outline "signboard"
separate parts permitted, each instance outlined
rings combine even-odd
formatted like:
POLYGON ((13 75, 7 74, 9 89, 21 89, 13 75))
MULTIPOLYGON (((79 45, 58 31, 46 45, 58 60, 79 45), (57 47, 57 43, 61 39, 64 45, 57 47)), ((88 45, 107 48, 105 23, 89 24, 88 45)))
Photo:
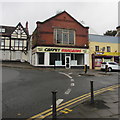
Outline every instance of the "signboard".
POLYGON ((57 52, 62 53, 88 53, 88 49, 84 49, 72 48, 67 48, 53 47, 37 47, 33 49, 32 52, 55 52, 59 53, 57 52))
POLYGON ((71 63, 69 64, 76 66, 77 66, 77 60, 71 60, 71 63))
POLYGON ((55 61, 55 66, 61 66, 62 65, 62 61, 55 61))
POLYGON ((95 52, 96 55, 100 55, 113 56, 120 56, 120 52, 95 52))
POLYGON ((102 59, 100 58, 95 58, 95 65, 96 67, 100 67, 102 62, 102 59))

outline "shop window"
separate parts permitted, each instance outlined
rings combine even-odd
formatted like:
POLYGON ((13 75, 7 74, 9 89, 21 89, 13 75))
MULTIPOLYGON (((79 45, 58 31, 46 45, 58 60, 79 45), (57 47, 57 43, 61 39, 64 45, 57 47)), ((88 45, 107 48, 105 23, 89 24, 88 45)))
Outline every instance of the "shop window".
POLYGON ((95 58, 95 65, 96 67, 100 67, 102 62, 102 59, 100 58, 95 58))
POLYGON ((75 31, 74 30, 64 29, 55 29, 54 32, 54 38, 56 43, 59 44, 70 45, 68 44, 74 45, 75 43, 74 44, 75 38, 75 31))
POLYGON ((111 50, 110 46, 107 46, 107 52, 111 52, 111 50))
POLYGON ((95 46, 95 51, 99 51, 99 46, 95 46))
POLYGON ((65 53, 62 53, 62 65, 65 65, 65 53))
POLYGON ((71 54, 71 60, 75 60, 75 54, 71 54))
POLYGON ((44 53, 38 53, 38 64, 44 64, 44 53))
POLYGON ((55 63, 55 61, 60 61, 60 54, 58 53, 50 53, 50 65, 54 65, 55 63))
POLYGON ((77 60, 77 65, 84 65, 84 55, 82 54, 75 54, 75 60, 77 60))

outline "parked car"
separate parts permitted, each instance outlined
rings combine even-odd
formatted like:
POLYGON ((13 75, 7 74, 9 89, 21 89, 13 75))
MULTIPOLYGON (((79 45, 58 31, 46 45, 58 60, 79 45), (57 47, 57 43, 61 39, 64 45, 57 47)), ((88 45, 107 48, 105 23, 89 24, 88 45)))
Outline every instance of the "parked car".
POLYGON ((120 65, 118 63, 114 62, 102 62, 101 65, 101 70, 105 70, 107 64, 108 66, 108 71, 111 72, 113 70, 120 70, 120 65))

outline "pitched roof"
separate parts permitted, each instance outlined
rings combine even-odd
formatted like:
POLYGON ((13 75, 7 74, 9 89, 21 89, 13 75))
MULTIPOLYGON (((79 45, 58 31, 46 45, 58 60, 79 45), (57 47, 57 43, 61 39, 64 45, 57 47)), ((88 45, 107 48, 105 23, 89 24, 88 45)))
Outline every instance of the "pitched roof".
POLYGON ((5 36, 11 36, 11 35, 16 28, 20 25, 28 36, 28 33, 26 29, 27 28, 24 28, 20 22, 19 22, 17 26, 16 27, 10 26, 2 26, 4 25, 0 26, 0 28, 4 28, 5 30, 5 32, 0 33, 0 35, 5 36))
POLYGON ((5 32, 0 33, 0 35, 6 36, 10 36, 14 30, 15 28, 16 27, 8 26, 0 26, 0 28, 4 28, 5 30, 5 32))
POLYGON ((58 16, 64 13, 65 13, 69 16, 75 21, 83 27, 86 28, 90 28, 85 26, 79 22, 68 13, 66 11, 62 11, 64 12, 61 12, 50 18, 42 22, 38 21, 35 23, 39 23, 42 24, 58 16))
POLYGON ((116 29, 120 28, 120 24, 117 28, 116 26, 116 29))
POLYGON ((107 36, 99 35, 89 34, 89 41, 92 42, 97 42, 110 43, 120 43, 120 37, 107 36))

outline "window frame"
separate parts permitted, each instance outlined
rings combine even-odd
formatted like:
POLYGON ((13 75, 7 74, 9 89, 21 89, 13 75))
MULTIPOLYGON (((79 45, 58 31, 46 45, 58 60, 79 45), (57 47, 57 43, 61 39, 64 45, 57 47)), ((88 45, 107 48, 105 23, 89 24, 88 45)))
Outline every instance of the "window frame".
POLYGON ((107 52, 111 52, 111 47, 109 46, 107 46, 107 52))
POLYGON ((69 29, 59 28, 55 28, 54 31, 54 40, 55 44, 64 45, 75 45, 75 30, 73 29, 69 29), (70 38, 70 34, 71 30, 73 33, 73 44, 71 44, 70 38), (58 40, 58 36, 57 38, 58 34, 58 30, 60 32, 61 29, 61 40, 58 40), (66 33, 67 37, 67 41, 65 44, 64 38, 63 38, 66 33), (61 41, 59 43, 56 41, 61 41))
POLYGON ((100 51, 99 46, 95 46, 95 51, 99 51, 99 49, 100 51))

